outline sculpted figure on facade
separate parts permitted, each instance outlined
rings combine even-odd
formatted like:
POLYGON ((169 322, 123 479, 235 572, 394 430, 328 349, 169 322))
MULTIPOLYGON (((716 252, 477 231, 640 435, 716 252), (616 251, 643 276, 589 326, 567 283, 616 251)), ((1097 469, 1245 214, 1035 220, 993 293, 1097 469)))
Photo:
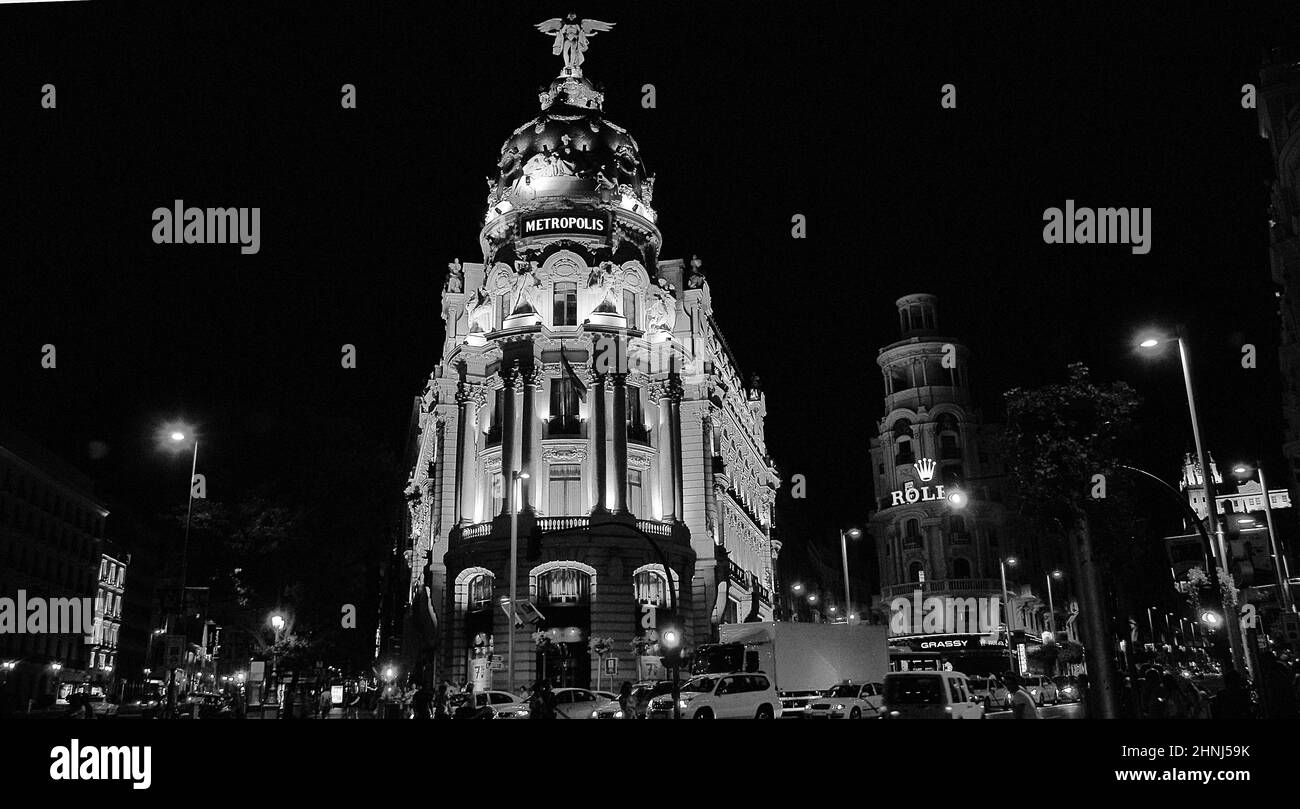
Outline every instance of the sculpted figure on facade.
POLYGON ((671 333, 675 325, 677 314, 676 299, 674 294, 675 288, 661 276, 656 280, 656 284, 648 288, 647 325, 649 331, 657 331, 671 333))
POLYGON ((620 309, 621 295, 625 282, 622 274, 617 269, 613 262, 603 260, 598 267, 593 268, 588 278, 588 289, 597 291, 599 299, 594 311, 604 313, 618 313, 620 309))
POLYGON ((510 296, 511 314, 519 314, 536 313, 542 305, 543 294, 544 290, 540 280, 537 276, 537 267, 536 262, 526 261, 518 261, 515 266, 516 274, 512 282, 510 296))
POLYGON ((445 290, 449 292, 461 292, 463 289, 463 267, 458 257, 448 264, 448 275, 445 287, 445 290))
POLYGON ((492 329, 492 312, 491 297, 484 288, 480 288, 465 302, 465 308, 469 325, 469 334, 484 334, 492 329))
POLYGON ((580 67, 585 59, 584 55, 589 46, 589 39, 598 33, 611 31, 615 24, 593 19, 578 18, 575 13, 570 13, 563 18, 552 18, 535 26, 538 31, 546 35, 554 37, 552 51, 554 56, 562 56, 566 72, 571 73, 580 67))

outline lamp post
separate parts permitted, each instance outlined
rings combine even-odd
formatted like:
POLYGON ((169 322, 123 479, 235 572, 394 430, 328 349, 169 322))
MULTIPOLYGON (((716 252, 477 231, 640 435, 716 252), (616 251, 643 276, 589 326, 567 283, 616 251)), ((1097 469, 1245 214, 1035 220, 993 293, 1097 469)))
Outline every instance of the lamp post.
MULTIPOLYGON (((1274 527, 1270 496, 1262 463, 1257 460, 1253 469, 1258 473, 1263 499, 1271 553, 1273 559, 1275 575, 1278 581, 1284 611, 1295 612, 1295 605, 1290 592, 1290 579, 1289 566, 1286 556, 1280 552, 1279 541, 1274 527)), ((1252 469, 1245 464, 1238 464, 1233 471, 1239 475, 1249 475, 1252 469)))
POLYGON ((515 638, 517 582, 518 548, 518 499, 515 488, 521 486, 520 481, 529 478, 529 473, 512 469, 510 490, 508 497, 511 519, 509 593, 510 602, 508 613, 509 630, 508 639, 507 688, 510 693, 514 694, 515 662, 515 638))
POLYGON ((275 633, 275 638, 273 650, 273 662, 272 695, 279 703, 279 686, 280 674, 279 667, 281 634, 285 626, 285 621, 282 615, 275 613, 270 618, 270 623, 275 633))
POLYGON ((1017 559, 1013 557, 1000 558, 999 562, 1001 575, 1003 610, 1005 621, 1005 633, 1009 666, 1009 671, 1016 671, 1015 659, 1012 647, 1011 630, 1011 616, 1009 600, 1007 596, 1007 587, 1006 568, 1010 566, 1014 567, 1017 563, 1017 559))
MULTIPOLYGON (((1207 515, 1216 537, 1217 565, 1221 567, 1224 575, 1220 577, 1220 586, 1226 585, 1229 568, 1228 549, 1222 523, 1219 516, 1212 470, 1204 447, 1199 417, 1197 412, 1188 353, 1180 328, 1171 341, 1176 341, 1182 368, 1193 436, 1205 488, 1207 515)), ((1229 643, 1234 667, 1243 671, 1245 667, 1239 622, 1234 615, 1227 623, 1229 643)), ((1151 349, 1171 340, 1168 336, 1160 337, 1150 336, 1140 342, 1138 347, 1151 349)))
POLYGON ((1054 641, 1056 636, 1056 626, 1053 595, 1052 584, 1053 578, 1060 580, 1063 576, 1062 572, 1058 569, 1046 574, 1047 591, 1049 602, 1049 614, 1051 622, 1051 630, 1054 641))
POLYGON ((852 612, 849 573, 847 554, 847 543, 846 536, 856 539, 861 536, 861 531, 857 527, 844 530, 843 528, 840 532, 845 594, 846 615, 852 612))

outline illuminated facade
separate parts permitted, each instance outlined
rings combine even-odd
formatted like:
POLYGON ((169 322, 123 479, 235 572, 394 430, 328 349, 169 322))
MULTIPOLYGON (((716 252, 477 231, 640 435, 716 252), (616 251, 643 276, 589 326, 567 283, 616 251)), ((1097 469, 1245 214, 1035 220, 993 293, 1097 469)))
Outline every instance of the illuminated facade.
MULTIPOLYGON (((896 301, 902 339, 881 349, 877 359, 885 384, 885 413, 870 444, 877 506, 869 525, 877 550, 881 582, 880 617, 888 621, 903 598, 909 600, 904 617, 912 613, 916 599, 973 599, 986 606, 1001 596, 1000 559, 1017 557, 1017 567, 1007 571, 1013 643, 1023 636, 1040 633, 1046 603, 1034 596, 1030 575, 1038 566, 1015 547, 1014 520, 1005 504, 1011 486, 993 444, 993 427, 984 423, 970 396, 968 348, 940 333, 936 297, 913 293, 896 301), (954 509, 947 496, 957 489, 968 498, 964 508, 954 509)), ((899 630, 891 632, 891 645, 917 652, 911 659, 973 656, 988 663, 985 669, 969 658, 960 669, 968 673, 1007 669, 1005 639, 974 614, 959 633, 949 626, 923 633, 919 621, 898 621, 899 630)))
POLYGON ((414 465, 407 490, 413 603, 426 599, 437 630, 440 676, 487 686, 482 660, 496 688, 504 685, 512 498, 518 500, 519 550, 516 591, 534 625, 516 630, 515 684, 527 684, 542 673, 567 685, 595 685, 598 666, 588 641, 610 637, 620 679, 645 674, 632 640, 649 637, 669 598, 660 553, 669 560, 688 644, 709 641, 718 622, 771 617, 773 546, 770 533, 778 474, 764 447, 765 397, 755 383, 746 385, 712 314, 711 289, 699 260, 661 259, 653 185, 633 136, 603 117, 603 94, 572 64, 539 96, 541 114, 514 130, 502 147, 479 240, 483 262, 452 262, 440 304, 446 331, 439 362, 415 408, 414 465), (536 646, 534 630, 551 641, 536 646))
POLYGON ((106 552, 101 555, 92 635, 93 641, 90 647, 87 668, 94 680, 101 683, 111 683, 118 666, 119 636, 121 632, 126 573, 131 556, 114 550, 111 554, 106 552))
POLYGON ((1286 482, 1291 491, 1300 491, 1300 195, 1300 79, 1300 50, 1278 48, 1269 53, 1262 68, 1258 109, 1261 136, 1269 141, 1275 172, 1269 211, 1270 267, 1273 280, 1279 287, 1279 313, 1280 325, 1279 360, 1282 377, 1283 442, 1282 451, 1288 465, 1286 482))

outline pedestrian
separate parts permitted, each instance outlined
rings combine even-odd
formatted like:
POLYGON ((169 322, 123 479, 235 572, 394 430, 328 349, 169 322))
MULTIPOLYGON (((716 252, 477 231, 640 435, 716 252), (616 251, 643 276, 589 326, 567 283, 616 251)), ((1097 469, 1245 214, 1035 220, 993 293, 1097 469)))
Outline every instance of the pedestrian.
POLYGON ((1033 698, 1021 683, 1019 675, 1009 672, 1003 677, 1010 696, 1011 709, 1014 719, 1041 719, 1033 698))
POLYGON ((540 678, 536 683, 529 701, 530 712, 529 719, 556 719, 556 701, 548 682, 540 678))
POLYGON ((432 719, 432 706, 433 698, 427 687, 422 684, 415 692, 412 701, 413 719, 432 719))
POLYGON ((624 681, 620 689, 618 698, 619 708, 623 719, 633 719, 637 718, 635 703, 632 694, 632 684, 628 681, 624 681))
POLYGON ((331 688, 327 687, 322 689, 319 697, 320 719, 327 719, 332 709, 332 693, 331 688))
POLYGON ((1165 691, 1160 671, 1153 666, 1148 668, 1144 671, 1139 693, 1139 717, 1145 719, 1160 719, 1166 717, 1166 708, 1165 691))
POLYGON ((1178 684, 1178 680, 1182 678, 1166 670, 1161 676, 1161 683, 1165 705, 1164 718, 1177 719, 1191 718, 1191 707, 1186 696, 1178 684))
POLYGON ((444 679, 438 686, 434 698, 433 718, 438 719, 443 719, 448 718, 448 711, 447 713, 450 684, 444 679))
POLYGON ((1211 699, 1211 719, 1244 719, 1253 718, 1253 708, 1250 695, 1239 672, 1235 669, 1230 668, 1223 674, 1224 688, 1216 696, 1211 699))

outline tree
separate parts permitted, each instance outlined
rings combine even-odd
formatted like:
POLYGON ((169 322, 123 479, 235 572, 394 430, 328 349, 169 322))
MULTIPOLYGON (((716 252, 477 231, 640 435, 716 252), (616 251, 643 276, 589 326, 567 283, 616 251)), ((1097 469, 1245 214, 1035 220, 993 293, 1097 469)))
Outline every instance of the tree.
POLYGON ((1126 383, 1097 384, 1092 381, 1085 364, 1070 364, 1068 381, 1031 389, 1014 388, 1004 394, 1007 427, 1003 435, 1003 453, 1028 515, 1058 523, 1064 530, 1082 602, 1084 639, 1098 715, 1107 718, 1115 717, 1115 694, 1112 675, 1113 653, 1107 617, 1112 613, 1101 584, 1105 557, 1093 544, 1092 525, 1110 492, 1108 486, 1118 463, 1114 449, 1120 436, 1128 430, 1140 399, 1126 383))

